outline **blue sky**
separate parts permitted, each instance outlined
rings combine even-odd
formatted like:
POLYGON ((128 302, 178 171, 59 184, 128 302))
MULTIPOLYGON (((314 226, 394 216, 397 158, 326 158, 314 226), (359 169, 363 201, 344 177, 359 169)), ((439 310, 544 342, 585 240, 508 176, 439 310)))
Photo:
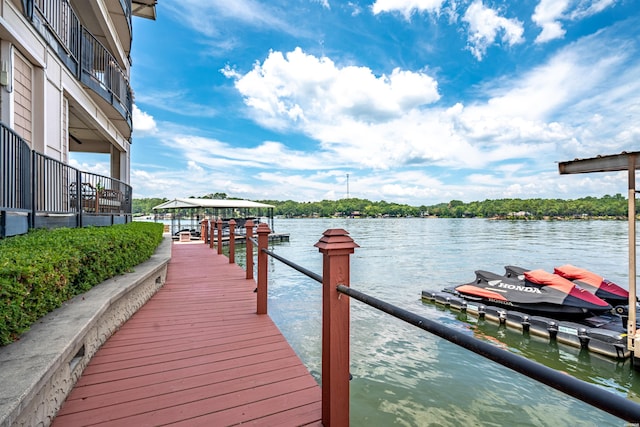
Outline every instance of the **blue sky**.
MULTIPOLYGON (((132 83, 136 102, 131 172, 134 197, 188 197, 220 192, 239 198, 308 201, 343 198, 348 196, 428 206, 454 199, 468 201, 503 198, 574 198, 627 192, 626 173, 559 176, 556 162, 640 149, 640 9, 636 0, 524 0, 520 1, 438 0, 269 0, 159 0, 156 21, 134 19, 132 83)), ((101 166, 84 159, 88 168, 101 166)))

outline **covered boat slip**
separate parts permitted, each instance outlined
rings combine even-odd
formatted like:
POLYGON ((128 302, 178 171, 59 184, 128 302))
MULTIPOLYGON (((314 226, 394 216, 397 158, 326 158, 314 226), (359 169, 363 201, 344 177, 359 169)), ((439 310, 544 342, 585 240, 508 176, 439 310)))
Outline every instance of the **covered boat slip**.
POLYGON ((186 230, 196 237, 200 236, 200 224, 202 220, 216 221, 222 218, 224 231, 228 231, 228 222, 233 218, 236 222, 236 230, 242 230, 246 220, 250 219, 257 223, 265 220, 273 233, 274 229, 273 216, 274 205, 245 200, 192 198, 178 198, 153 207, 156 221, 163 219, 171 221, 170 228, 171 234, 175 236, 178 232, 186 230))

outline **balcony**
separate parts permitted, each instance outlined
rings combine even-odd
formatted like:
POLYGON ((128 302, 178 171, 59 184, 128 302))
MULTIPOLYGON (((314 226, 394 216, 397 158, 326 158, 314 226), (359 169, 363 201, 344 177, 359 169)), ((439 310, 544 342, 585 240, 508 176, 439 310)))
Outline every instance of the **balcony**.
MULTIPOLYGON (((81 21, 69 0, 23 0, 22 5, 24 14, 57 54, 66 67, 86 88, 90 89, 89 94, 126 139, 130 139, 132 127, 132 93, 127 72, 105 45, 111 38, 93 33, 81 21)), ((127 57, 130 49, 131 31, 131 0, 117 0, 118 7, 122 8, 121 15, 123 19, 115 19, 117 31, 121 34, 116 39, 125 38, 130 41, 125 48, 127 57), (126 24, 126 36, 122 32, 122 22, 126 24)), ((109 16, 119 16, 111 11, 109 16)), ((94 21, 92 27, 98 28, 94 21)), ((89 4, 84 2, 85 7, 89 4)))
POLYGON ((9 128, 0 123, 0 238, 25 233, 31 228, 41 228, 95 226, 103 226, 131 222, 132 200, 132 188, 120 180, 79 170, 30 149, 27 143, 9 128))

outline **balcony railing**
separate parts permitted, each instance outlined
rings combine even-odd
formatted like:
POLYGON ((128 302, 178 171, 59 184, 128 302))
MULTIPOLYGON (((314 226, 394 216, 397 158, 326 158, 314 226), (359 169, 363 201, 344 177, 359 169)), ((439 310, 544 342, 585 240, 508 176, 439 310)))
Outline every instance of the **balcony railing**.
POLYGON ((112 104, 131 125, 132 98, 130 86, 124 72, 109 52, 87 29, 82 27, 81 50, 82 62, 80 80, 112 104))
MULTIPOLYGON (((131 88, 127 76, 113 56, 96 37, 83 26, 68 0, 23 0, 23 13, 29 19, 44 38, 56 51, 61 60, 76 77, 114 107, 126 121, 131 129, 132 121, 131 116, 133 101, 131 88)), ((130 26, 131 12, 131 0, 119 0, 130 26)))
POLYGON ((31 168, 30 159, 31 151, 27 143, 14 132, 10 129, 0 124, 0 209, 4 208, 18 211, 27 212, 31 210, 30 185, 31 168))
POLYGON ((50 227, 77 227, 89 225, 98 226, 129 222, 131 218, 132 204, 132 187, 119 180, 88 172, 81 171, 59 161, 29 149, 27 143, 14 132, 0 123, 0 237, 24 233, 30 228, 50 227))

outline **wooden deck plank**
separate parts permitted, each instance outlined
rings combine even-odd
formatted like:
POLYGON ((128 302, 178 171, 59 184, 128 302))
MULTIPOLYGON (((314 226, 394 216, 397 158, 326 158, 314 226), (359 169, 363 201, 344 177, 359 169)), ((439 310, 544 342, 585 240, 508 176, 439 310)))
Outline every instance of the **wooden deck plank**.
POLYGON ((169 346, 162 349, 157 348, 150 351, 143 351, 139 353, 134 357, 129 357, 117 354, 111 355, 109 359, 103 357, 99 359, 87 369, 87 375, 103 372, 107 372, 122 369, 127 369, 132 367, 166 363, 177 360, 192 359, 196 359, 201 357, 218 355, 225 356, 230 352, 246 348, 260 347, 279 342, 281 337, 274 335, 270 335, 263 337, 254 335, 250 337, 251 341, 243 341, 234 339, 230 342, 218 340, 210 341, 205 345, 202 343, 195 343, 195 347, 185 349, 169 341, 169 346))
POLYGON ((161 425, 180 422, 186 425, 229 425, 241 423, 269 425, 319 425, 321 417, 321 393, 318 385, 269 317, 256 314, 255 281, 245 279, 243 270, 203 244, 179 244, 174 245, 165 286, 108 340, 92 359, 53 422, 53 426, 98 425, 161 425))
MULTIPOLYGON (((99 395, 121 390, 136 388, 148 384, 152 385, 167 382, 176 381, 193 376, 201 375, 214 372, 237 369, 251 369, 253 365, 248 362, 239 368, 234 360, 228 360, 221 362, 199 365, 193 365, 172 370, 154 372, 150 374, 146 375, 144 379, 137 377, 128 377, 113 381, 99 382, 75 387, 73 398, 80 399, 99 395)), ((263 364, 267 365, 273 361, 279 364, 287 364, 286 359, 292 358, 289 351, 274 351, 264 355, 261 359, 257 360, 253 364, 263 364)), ((297 356, 292 356, 297 361, 297 356)), ((67 401, 73 397, 71 395, 67 401)))
POLYGON ((214 397, 216 392, 225 393, 251 388, 261 385, 273 384, 279 381, 305 376, 307 372, 303 367, 278 363, 277 365, 266 370, 264 366, 256 365, 250 370, 237 368, 230 370, 211 373, 205 373, 187 378, 180 379, 172 384, 170 389, 166 389, 155 384, 141 386, 134 389, 124 390, 115 390, 111 393, 67 401, 62 415, 102 408, 102 407, 118 405, 118 415, 123 415, 127 410, 131 410, 133 414, 143 412, 148 408, 154 409, 159 403, 166 407, 173 406, 199 399, 203 396, 214 397))
POLYGON ((283 375, 282 371, 286 371, 284 375, 299 376, 304 374, 296 358, 290 356, 289 358, 279 359, 239 367, 235 366, 215 371, 205 370, 194 370, 185 375, 170 377, 156 377, 153 381, 131 384, 130 388, 121 388, 120 384, 106 383, 86 387, 72 399, 67 399, 64 411, 60 414, 66 414, 139 399, 143 396, 146 398, 156 396, 175 391, 218 383, 274 373, 278 376, 283 375), (173 382, 169 391, 157 385, 169 381, 173 382))

